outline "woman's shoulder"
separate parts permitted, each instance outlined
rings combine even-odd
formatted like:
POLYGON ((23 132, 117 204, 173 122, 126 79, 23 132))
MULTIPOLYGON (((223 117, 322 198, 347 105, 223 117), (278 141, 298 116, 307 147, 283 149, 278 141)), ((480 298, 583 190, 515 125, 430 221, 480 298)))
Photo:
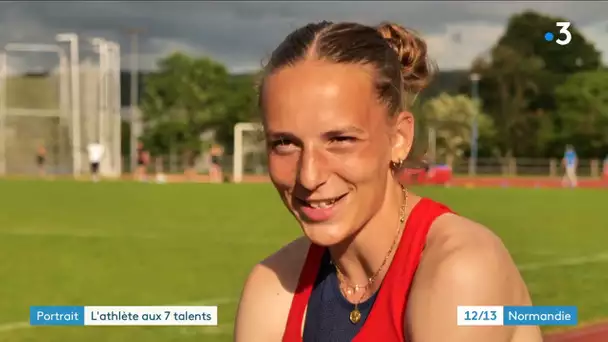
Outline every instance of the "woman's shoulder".
POLYGON ((235 327, 236 340, 259 341, 277 340, 278 336, 282 334, 286 323, 294 293, 297 287, 301 271, 306 259, 310 245, 309 239, 301 237, 286 245, 254 266, 248 276, 240 300, 235 327))
POLYGON ((469 332, 455 328, 456 314, 455 307, 461 305, 530 305, 530 297, 524 282, 509 252, 499 237, 487 227, 465 217, 450 213, 437 218, 432 226, 427 239, 427 243, 413 284, 408 306, 408 325, 414 336, 424 339, 433 337, 437 329, 426 322, 446 322, 446 334, 455 340, 466 337, 469 341, 498 340, 513 333, 512 328, 494 332, 484 331, 466 336, 469 332), (428 298, 435 298, 431 302, 428 298))
POLYGON ((433 273, 442 272, 451 274, 461 279, 468 277, 481 277, 487 280, 490 276, 503 279, 505 274, 518 274, 519 272, 509 252, 500 237, 489 228, 482 224, 465 217, 452 213, 448 213, 437 218, 430 229, 425 250, 426 255, 421 262, 421 267, 428 267, 433 273))
POLYGON ((301 271, 306 259, 311 243, 306 237, 300 237, 292 241, 258 263, 253 269, 250 275, 258 280, 263 282, 272 281, 279 281, 285 289, 293 293, 297 285, 301 271))

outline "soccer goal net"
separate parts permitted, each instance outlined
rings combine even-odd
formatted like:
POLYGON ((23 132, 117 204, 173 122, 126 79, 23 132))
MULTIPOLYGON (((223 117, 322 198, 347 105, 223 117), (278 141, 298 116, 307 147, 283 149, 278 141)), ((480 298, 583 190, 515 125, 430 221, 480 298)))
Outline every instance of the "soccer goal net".
POLYGON ((267 174, 265 143, 261 124, 255 123, 243 122, 235 125, 234 130, 234 144, 233 167, 233 182, 238 183, 245 181, 249 177, 259 177, 267 174))

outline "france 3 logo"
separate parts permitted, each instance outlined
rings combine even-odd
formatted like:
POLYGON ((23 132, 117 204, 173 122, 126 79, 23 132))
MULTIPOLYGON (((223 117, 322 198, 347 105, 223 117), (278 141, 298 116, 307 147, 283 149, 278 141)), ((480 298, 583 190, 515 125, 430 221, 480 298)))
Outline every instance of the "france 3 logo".
MULTIPOLYGON (((569 44, 572 38, 571 32, 569 30, 571 23, 569 22, 556 22, 556 25, 559 29, 558 36, 561 36, 555 40, 555 43, 564 46, 569 44)), ((545 40, 549 42, 553 41, 556 37, 555 33, 550 32, 546 32, 544 36, 545 40)))

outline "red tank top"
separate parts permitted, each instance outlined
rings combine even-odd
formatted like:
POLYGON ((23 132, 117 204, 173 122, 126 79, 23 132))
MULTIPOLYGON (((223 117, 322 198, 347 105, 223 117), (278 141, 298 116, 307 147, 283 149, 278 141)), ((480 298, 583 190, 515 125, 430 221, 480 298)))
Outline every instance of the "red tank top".
MULTIPOLYGON (((448 207, 423 197, 412 210, 406 222, 399 246, 383 281, 372 309, 365 323, 352 342, 406 342, 404 326, 408 294, 426 242, 427 233, 434 220, 441 215, 452 212, 448 207)), ((307 306, 319 269, 321 261, 325 248, 317 245, 311 245, 299 279, 299 283, 293 298, 282 342, 302 342, 302 324, 307 306)))

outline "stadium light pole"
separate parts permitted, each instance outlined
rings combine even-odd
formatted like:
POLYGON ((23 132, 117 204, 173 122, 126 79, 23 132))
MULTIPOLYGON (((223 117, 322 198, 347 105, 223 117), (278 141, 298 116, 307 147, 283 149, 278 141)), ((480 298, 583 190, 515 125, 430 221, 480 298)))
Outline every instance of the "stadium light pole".
POLYGON ((111 104, 112 108, 113 130, 113 145, 112 143, 114 159, 113 160, 114 172, 118 176, 122 173, 121 147, 121 124, 122 120, 121 113, 121 98, 120 73, 121 69, 120 46, 117 42, 109 42, 109 53, 110 57, 109 59, 110 71, 112 74, 112 85, 114 89, 111 104))
POLYGON ((72 142, 73 164, 73 172, 74 176, 80 176, 82 169, 82 162, 81 121, 80 112, 81 108, 80 89, 80 72, 79 68, 80 64, 79 57, 79 40, 77 34, 73 33, 61 33, 56 36, 56 40, 59 42, 69 43, 70 47, 70 64, 71 86, 72 124, 72 142))
POLYGON ((472 98, 475 104, 475 111, 473 116, 471 134, 471 154, 469 160, 469 175, 473 176, 476 175, 476 171, 478 154, 478 119, 480 107, 479 100, 479 82, 481 77, 478 73, 474 73, 470 75, 471 84, 471 88, 472 98))
POLYGON ((7 59, 7 55, 3 50, 0 54, 0 175, 6 174, 6 156, 5 141, 6 143, 5 126, 6 111, 7 105, 6 100, 7 94, 6 89, 8 69, 7 59))
POLYGON ((138 43, 139 34, 143 32, 143 30, 138 28, 132 28, 127 30, 127 32, 131 38, 130 72, 130 151, 130 172, 133 173, 137 166, 137 145, 139 136, 139 117, 138 113, 139 97, 138 91, 139 65, 139 51, 138 43))
POLYGON ((94 50, 99 56, 99 79, 100 83, 98 95, 99 96, 98 103, 98 129, 97 136, 99 143, 103 143, 102 139, 103 133, 103 126, 104 104, 104 91, 105 89, 104 84, 105 84, 107 52, 107 42, 102 38, 92 38, 90 43, 94 46, 94 50))
MULTIPOLYGON (((95 51, 99 54, 100 74, 99 80, 100 82, 99 92, 98 121, 98 143, 99 143, 105 146, 107 145, 104 138, 106 130, 104 121, 107 117, 107 83, 108 61, 108 42, 102 38, 91 38, 91 43, 94 47, 95 51)), ((101 163, 102 167, 102 171, 106 169, 107 152, 106 154, 105 152, 101 163)))

